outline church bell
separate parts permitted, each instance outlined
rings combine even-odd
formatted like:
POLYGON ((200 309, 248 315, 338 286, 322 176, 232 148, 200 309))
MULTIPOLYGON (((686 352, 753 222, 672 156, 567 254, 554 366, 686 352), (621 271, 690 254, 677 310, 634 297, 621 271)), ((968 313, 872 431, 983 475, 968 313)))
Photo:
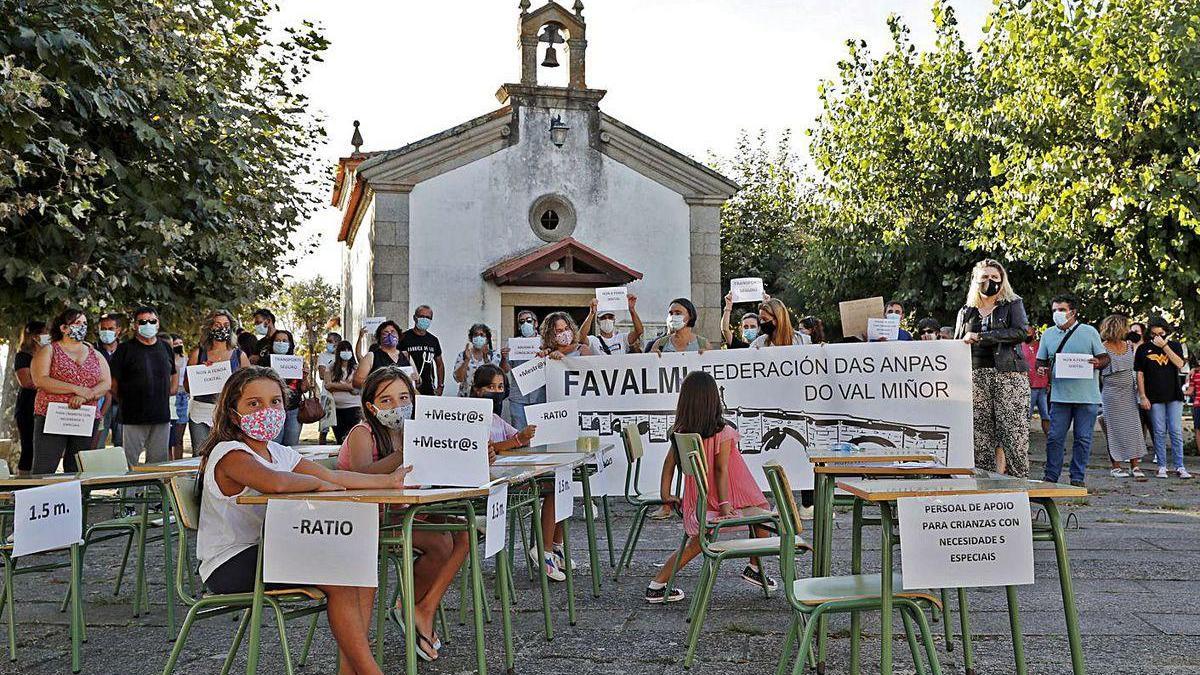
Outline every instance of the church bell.
POLYGON ((548 67, 552 68, 557 67, 560 65, 557 59, 556 50, 552 44, 547 48, 543 62, 540 64, 544 67, 548 67))

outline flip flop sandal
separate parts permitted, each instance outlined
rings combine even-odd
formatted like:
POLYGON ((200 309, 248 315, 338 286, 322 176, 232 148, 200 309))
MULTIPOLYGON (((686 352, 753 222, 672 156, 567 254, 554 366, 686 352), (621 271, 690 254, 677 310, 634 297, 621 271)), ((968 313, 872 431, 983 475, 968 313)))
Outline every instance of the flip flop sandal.
POLYGON ((418 632, 416 642, 415 641, 417 655, 424 661, 431 662, 439 658, 436 656, 431 657, 422 647, 422 643, 426 643, 431 647, 433 651, 437 651, 438 648, 430 638, 418 632))
MULTIPOLYGON (((434 651, 440 651, 443 645, 440 639, 431 641, 426 637, 418 633, 416 642, 418 655, 426 661, 432 661, 433 659, 428 657, 420 645, 422 639, 430 643, 434 651)), ((402 610, 394 605, 388 612, 389 617, 402 633, 404 632, 404 625, 402 617, 402 610)))

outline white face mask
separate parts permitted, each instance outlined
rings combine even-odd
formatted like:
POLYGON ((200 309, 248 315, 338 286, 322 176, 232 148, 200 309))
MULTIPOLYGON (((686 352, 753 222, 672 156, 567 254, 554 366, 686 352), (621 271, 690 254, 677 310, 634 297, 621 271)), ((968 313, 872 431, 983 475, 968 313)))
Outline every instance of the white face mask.
POLYGON ((349 351, 342 351, 338 354, 342 360, 349 361, 353 356, 353 352, 349 351))
POLYGON ((673 332, 679 330, 684 327, 686 321, 684 316, 679 314, 670 314, 667 319, 666 324, 669 330, 673 332))
POLYGON ((1068 311, 1062 310, 1058 310, 1053 312, 1053 320, 1056 326, 1060 327, 1060 328, 1068 322, 1068 311))
POLYGON ((600 320, 598 324, 601 332, 606 333, 612 333, 615 328, 615 321, 611 319, 604 319, 600 320))

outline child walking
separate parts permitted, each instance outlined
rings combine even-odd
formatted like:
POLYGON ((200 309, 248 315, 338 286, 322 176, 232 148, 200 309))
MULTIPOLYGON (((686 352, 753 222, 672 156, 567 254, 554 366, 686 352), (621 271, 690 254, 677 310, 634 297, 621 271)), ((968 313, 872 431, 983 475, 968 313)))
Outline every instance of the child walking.
MULTIPOLYGON (((769 504, 753 477, 739 450, 739 436, 735 428, 724 419, 724 411, 716 381, 705 371, 693 371, 687 375, 681 386, 674 424, 670 431, 673 445, 674 433, 695 433, 701 436, 705 462, 710 471, 707 489, 706 517, 709 522, 736 516, 749 516, 767 512, 769 504)), ((672 554, 646 589, 645 600, 653 604, 683 600, 684 594, 680 588, 667 589, 666 585, 674 567, 682 568, 701 552, 697 511, 698 491, 693 477, 688 476, 685 481, 682 503, 685 531, 689 537, 681 555, 672 554)), ((776 582, 765 574, 758 559, 752 558, 742 574, 743 579, 758 587, 777 588, 776 582)), ((752 526, 754 537, 770 536, 764 528, 752 526)), ((669 484, 662 487, 662 494, 670 495, 669 484)))
MULTIPOLYGON (((301 457, 294 449, 271 441, 283 430, 287 415, 285 409, 289 389, 273 370, 263 367, 243 367, 232 373, 216 402, 211 433, 200 448, 203 492, 197 538, 197 556, 200 560, 200 574, 207 588, 218 594, 252 592, 256 578, 258 549, 267 506, 238 504, 241 495, 357 489, 401 488, 411 467, 397 467, 391 472, 373 475, 331 470, 301 457)), ((382 675, 374 659, 368 639, 375 589, 343 586, 320 586, 327 599, 327 617, 339 651, 339 674, 382 675)))

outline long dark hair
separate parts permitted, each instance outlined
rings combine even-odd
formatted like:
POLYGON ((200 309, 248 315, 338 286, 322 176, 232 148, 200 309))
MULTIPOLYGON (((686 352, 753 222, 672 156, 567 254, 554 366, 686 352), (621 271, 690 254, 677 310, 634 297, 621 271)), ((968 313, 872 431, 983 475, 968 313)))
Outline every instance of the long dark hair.
POLYGON ((809 331, 810 340, 812 344, 823 344, 826 340, 823 321, 817 317, 809 315, 801 319, 800 326, 809 331))
POLYGON ((709 438, 720 432, 728 423, 724 416, 724 407, 716 381, 713 376, 704 371, 692 371, 684 379, 680 389, 674 423, 670 433, 697 433, 703 438, 709 438))
POLYGON ((497 375, 503 376, 503 372, 498 366, 488 363, 478 367, 474 372, 472 380, 472 385, 470 394, 474 397, 480 389, 491 385, 497 375))
POLYGON ((46 330, 46 322, 38 320, 31 320, 25 324, 20 343, 20 351, 28 353, 35 353, 40 347, 38 336, 46 330))
POLYGON ((392 327, 396 330, 398 339, 402 339, 404 335, 404 329, 394 321, 390 320, 384 320, 377 328, 374 334, 375 338, 375 344, 381 348, 382 348, 382 335, 384 330, 388 327, 392 327))
POLYGON ((396 450, 393 444, 390 429, 382 424, 366 405, 373 402, 377 392, 383 387, 398 379, 402 381, 409 392, 410 398, 415 405, 417 391, 411 380, 398 366, 387 366, 374 371, 367 378, 364 384, 361 395, 361 406, 363 420, 368 424, 374 439, 378 453, 378 458, 382 459, 396 450))
POLYGON ((357 360, 354 354, 354 347, 348 340, 342 340, 337 345, 335 349, 334 362, 330 372, 334 382, 340 382, 344 379, 352 376, 357 367, 357 360), (340 356, 341 351, 350 351, 351 355, 344 373, 342 368, 343 360, 340 356))
POLYGON ((245 437, 239 425, 240 416, 236 410, 238 401, 246 385, 255 380, 264 379, 271 380, 280 387, 281 396, 286 402, 288 395, 288 390, 283 380, 273 369, 259 366, 249 366, 235 370, 225 383, 216 401, 213 413, 213 423, 210 433, 197 452, 203 458, 202 463, 206 463, 209 455, 216 444, 228 441, 245 442, 245 437))

